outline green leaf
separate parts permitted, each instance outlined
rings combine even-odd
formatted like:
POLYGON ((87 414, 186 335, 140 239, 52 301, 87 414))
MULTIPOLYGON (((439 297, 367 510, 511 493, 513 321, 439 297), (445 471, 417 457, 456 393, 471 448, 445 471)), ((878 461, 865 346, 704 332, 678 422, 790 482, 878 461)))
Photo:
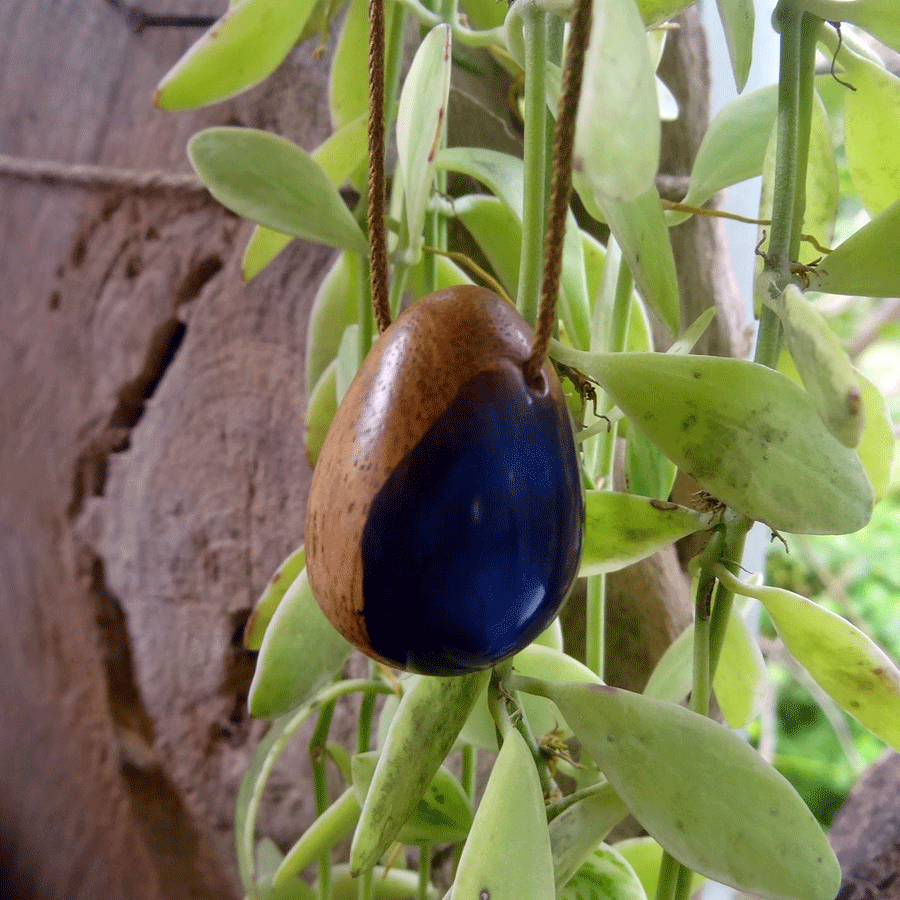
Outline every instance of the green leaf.
POLYGON ((827 21, 840 21, 849 22, 868 32, 880 41, 900 53, 900 19, 897 15, 896 0, 797 0, 796 6, 812 13, 827 21))
MULTIPOLYGON (((418 895, 419 885, 419 877, 418 872, 400 869, 395 866, 374 866, 372 870, 372 888, 374 900, 405 900, 418 895)), ((346 864, 339 864, 332 867, 331 873, 330 890, 331 900, 358 900, 360 893, 360 879, 351 875, 349 868, 346 864)), ((440 900, 441 895, 433 885, 429 885, 425 894, 425 900, 440 900)), ((318 896, 324 896, 320 890, 318 896)))
POLYGON ((299 874, 309 865, 319 859, 350 833, 357 823, 361 807, 351 786, 325 810, 299 838, 280 862, 273 880, 277 884, 299 874))
POLYGON ((843 57, 847 70, 847 74, 855 89, 845 97, 845 146, 849 170, 855 186, 867 210, 872 216, 876 216, 900 197, 900 159, 897 148, 900 144, 900 79, 880 66, 853 54, 847 54, 843 57))
POLYGON ((651 27, 662 23, 673 18, 685 9, 693 4, 696 0, 637 0, 637 7, 646 26, 651 27))
POLYGON ((389 846, 417 806, 425 791, 456 739, 477 698, 490 676, 488 670, 458 677, 425 677, 418 679, 410 690, 406 691, 391 722, 353 840, 350 856, 351 871, 355 874, 372 866, 389 846))
POLYGON ((249 239, 242 258, 241 269, 243 279, 246 283, 254 278, 286 248, 295 239, 291 236, 260 225, 256 225, 249 239))
POLYGON ((319 165, 304 151, 289 141, 276 135, 254 129, 218 127, 199 132, 188 143, 188 152, 193 166, 214 197, 234 212, 277 231, 363 254, 367 252, 366 238, 337 191, 319 165))
MULTIPOLYGON (((562 652, 540 644, 532 643, 513 657, 513 665, 516 671, 529 676, 551 681, 569 681, 601 683, 601 679, 582 663, 562 652)), ((475 704, 460 734, 462 740, 481 749, 496 751, 498 747, 496 726, 488 708, 485 687, 475 704)), ((564 740, 572 734, 559 710, 546 698, 523 694, 521 699, 528 722, 534 734, 539 737, 559 729, 564 740)))
MULTIPOLYGON (((744 728, 758 714, 766 683, 765 663, 758 645, 740 614, 733 610, 729 619, 714 680, 714 688, 718 702, 728 724, 734 728, 744 728)), ((669 646, 658 662, 643 692, 645 696, 674 703, 680 703, 686 699, 692 687, 692 672, 694 628, 692 623, 669 646)))
POLYGON ((723 502, 752 519, 761 520, 775 530, 797 533, 849 533, 863 527, 870 517, 874 500, 870 483, 857 454, 843 445, 826 429, 808 396, 787 377, 764 366, 740 360, 672 354, 579 354, 569 350, 571 363, 599 382, 631 421, 659 445, 669 458, 723 502), (840 503, 822 503, 822 497, 839 497, 840 503))
POLYGON ((571 805, 550 821, 549 829, 556 887, 559 891, 578 870, 599 843, 604 840, 611 830, 628 815, 628 809, 609 784, 604 784, 571 805))
POLYGON ((677 472, 677 468, 651 440, 639 429, 631 429, 627 432, 625 463, 626 483, 631 491, 640 496, 652 498, 658 501, 667 501, 671 493, 677 472))
POLYGON ((845 619, 790 591, 772 587, 756 587, 716 572, 729 590, 758 599, 765 607, 780 637, 791 654, 841 707, 894 749, 900 749, 900 669, 871 639, 845 619))
POLYGON ((305 568, 305 557, 304 546, 302 545, 287 556, 274 572, 256 603, 252 613, 245 626, 243 642, 247 651, 257 651, 261 645, 264 634, 274 613, 290 586, 305 568))
POLYGON ((764 270, 756 280, 756 292, 760 300, 774 310, 780 318, 792 359, 808 394, 830 432, 848 447, 855 447, 859 444, 865 421, 859 379, 840 340, 828 324, 806 299, 799 287, 789 283, 783 292, 776 288, 773 273, 764 270))
POLYGON ((584 66, 583 84, 576 125, 573 166, 584 174, 598 200, 619 201, 635 200, 652 188, 658 167, 661 131, 655 84, 655 67, 650 57, 643 21, 633 0, 607 0, 592 18, 591 35, 584 66))
POLYGON ((419 259, 423 242, 422 232, 427 204, 431 191, 435 167, 435 158, 445 132, 451 68, 451 33, 449 25, 441 24, 433 28, 419 45, 400 95, 396 126, 399 170, 403 181, 406 221, 410 244, 410 265, 419 259))
POLYGON ((810 274, 811 289, 827 293, 875 297, 900 297, 900 199, 890 206, 835 248, 810 274))
POLYGON ((741 890, 783 900, 832 900, 840 885, 840 868, 818 823, 787 781, 731 730, 681 707, 603 685, 548 685, 541 691, 558 705, 589 753, 646 830, 680 862, 692 869, 741 890))
MULTIPOLYGON (((648 897, 656 897, 658 877, 663 850, 650 836, 621 840, 615 844, 615 849, 625 858, 640 880, 648 897)), ((693 872, 688 896, 695 897, 706 879, 693 872)))
MULTIPOLYGON (((762 174, 767 145, 775 122, 777 110, 777 94, 775 84, 742 95, 724 106, 715 117, 704 135, 693 166, 688 192, 683 202, 689 205, 702 206, 716 193, 726 187, 762 174)), ((674 225, 687 218, 687 214, 673 213, 669 222, 674 225)))
POLYGON ((271 718, 288 712, 303 703, 317 690, 327 684, 346 662, 352 647, 327 620, 313 596, 304 570, 293 582, 276 610, 264 635, 248 697, 250 714, 258 718, 271 718))
POLYGON ((492 900, 522 900, 527 897, 550 898, 555 895, 550 844, 542 790, 534 762, 522 736, 511 727, 504 740, 461 855, 451 896, 455 900, 476 900, 487 895, 492 900))
POLYGON ((359 285, 359 255, 342 252, 335 260, 319 287, 313 301, 307 331, 305 359, 306 367, 305 377, 307 389, 310 394, 328 365, 336 358, 342 337, 348 325, 356 321, 357 316, 359 285))
MULTIPOLYGON (((436 285, 435 290, 439 290, 458 285, 471 284, 472 280, 463 269, 452 260, 439 254, 435 262, 436 285)), ((414 300, 420 299, 426 295, 424 272, 424 255, 420 262, 410 269, 407 279, 407 288, 414 300)))
POLYGON ((517 296, 521 240, 521 222, 507 205, 496 197, 480 194, 471 194, 456 199, 453 204, 454 213, 475 241, 487 260, 495 276, 511 296, 517 296))
MULTIPOLYGON (((395 838, 403 844, 419 844, 450 843, 464 840, 472 824, 473 814, 469 799, 458 780, 442 765, 438 769, 412 813, 395 838)), ((378 750, 355 755, 352 760, 353 786, 360 805, 364 802, 373 778, 379 756, 378 750)))
POLYGON ((597 201, 631 271, 637 288, 642 298, 653 310, 673 335, 680 331, 680 300, 674 260, 666 221, 659 196, 655 186, 636 199, 618 203, 598 197, 597 201))
POLYGON ((307 405, 305 427, 305 437, 306 457, 311 467, 315 466, 329 429, 338 407, 336 383, 337 369, 337 359, 333 359, 320 377, 309 398, 307 405))
POLYGON ((366 0, 351 0, 336 45, 329 76, 329 100, 332 124, 337 129, 366 114, 368 93, 367 66, 360 63, 367 58, 368 24, 368 5, 366 0))
POLYGON ((888 494, 895 451, 895 439, 892 422, 883 396, 875 384, 858 371, 857 376, 861 390, 865 422, 865 426, 857 451, 869 477, 873 485, 876 501, 884 498, 888 494))
POLYGON ((277 68, 297 41, 314 6, 314 0, 243 0, 230 10, 200 38, 165 76, 157 88, 154 101, 159 108, 169 110, 183 110, 211 104, 234 96, 263 80, 277 68))
POLYGON ((753 0, 716 0, 729 51, 733 72, 738 93, 742 92, 746 83, 752 60, 752 50, 755 22, 755 16, 753 0))
POLYGON ((335 372, 336 399, 339 406, 362 362, 359 341, 359 325, 354 322, 347 326, 341 339, 338 351, 336 373, 335 372))
POLYGON ((620 492, 595 490, 586 492, 584 546, 579 575, 585 577, 616 571, 650 555, 665 546, 691 533, 710 527, 710 517, 676 504, 620 492))
POLYGON ((602 843, 589 857, 583 865, 558 894, 559 900, 647 900, 647 896, 640 881, 629 863, 612 847, 602 843))

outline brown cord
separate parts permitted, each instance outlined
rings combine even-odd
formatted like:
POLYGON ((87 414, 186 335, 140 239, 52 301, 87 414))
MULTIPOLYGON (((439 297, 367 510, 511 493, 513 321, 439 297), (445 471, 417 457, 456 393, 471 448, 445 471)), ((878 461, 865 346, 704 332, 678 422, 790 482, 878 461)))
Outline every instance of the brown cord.
POLYGON ((369 172, 368 183, 368 219, 369 255, 372 299, 378 332, 382 333, 391 323, 388 295, 388 270, 385 216, 384 115, 384 64, 385 42, 384 0, 369 0, 369 84, 368 139, 369 172))
POLYGON ((575 129, 585 57, 591 31, 591 0, 577 0, 572 20, 564 67, 563 84, 559 103, 553 153, 553 171, 546 241, 542 290, 539 314, 531 354, 525 365, 524 372, 527 383, 537 385, 541 380, 541 372, 556 319, 556 310, 562 265, 562 252, 571 188, 571 176, 575 129))

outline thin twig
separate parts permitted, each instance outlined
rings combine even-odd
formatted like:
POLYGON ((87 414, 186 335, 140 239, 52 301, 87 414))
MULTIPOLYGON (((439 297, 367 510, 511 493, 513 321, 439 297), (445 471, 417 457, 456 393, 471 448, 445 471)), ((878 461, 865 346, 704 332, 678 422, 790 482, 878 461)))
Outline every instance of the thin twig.
POLYGON ((526 381, 530 384, 538 384, 555 322, 562 263, 562 252, 571 188, 571 176, 575 129, 585 57, 591 29, 591 0, 578 0, 574 11, 564 67, 563 86, 559 104, 553 154, 553 173, 545 252, 543 280, 539 314, 531 353, 524 370, 526 381))
POLYGON ((369 0, 369 89, 368 134, 369 173, 368 186, 368 226, 372 297, 376 322, 380 334, 391 324, 388 290, 388 268, 385 217, 385 186, 384 141, 385 94, 384 77, 385 29, 384 0, 369 0))

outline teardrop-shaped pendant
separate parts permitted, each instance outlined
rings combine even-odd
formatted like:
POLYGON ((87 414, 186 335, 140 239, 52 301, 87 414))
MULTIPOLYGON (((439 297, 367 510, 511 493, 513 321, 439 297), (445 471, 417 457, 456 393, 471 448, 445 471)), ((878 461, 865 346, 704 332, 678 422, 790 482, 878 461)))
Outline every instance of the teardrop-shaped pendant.
POLYGON ((457 674, 486 668, 530 643, 555 617, 577 574, 582 544, 584 505, 579 463, 568 412, 556 374, 546 362, 538 385, 527 385, 523 371, 533 340, 530 328, 510 304, 484 288, 464 286, 438 292, 414 304, 380 336, 350 387, 332 423, 313 476, 306 521, 307 570, 314 595, 331 622, 363 652, 393 666, 427 674, 457 674))

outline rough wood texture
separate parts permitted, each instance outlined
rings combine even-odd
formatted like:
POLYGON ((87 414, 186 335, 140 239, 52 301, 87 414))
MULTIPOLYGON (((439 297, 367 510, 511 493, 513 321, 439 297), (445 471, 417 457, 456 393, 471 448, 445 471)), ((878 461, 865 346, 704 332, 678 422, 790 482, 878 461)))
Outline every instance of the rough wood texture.
MULTIPOLYGON (((238 646, 240 629, 255 596, 283 554, 301 538, 309 473, 302 451, 302 356, 308 305, 330 253, 297 244, 267 274, 245 288, 237 266, 249 228, 201 196, 142 195, 6 182, 0 217, 0 282, 5 326, 0 353, 4 389, 0 399, 0 653, 5 661, 0 732, 0 837, 4 890, 17 897, 187 898, 236 896, 231 824, 235 789, 261 727, 248 724, 243 706, 251 664, 238 646)), ((0 8, 0 150, 16 156, 186 173, 185 141, 201 126, 226 123, 272 128, 312 149, 328 132, 323 98, 328 60, 313 63, 303 48, 289 60, 284 77, 236 101, 196 113, 172 115, 151 108, 153 85, 197 34, 151 30, 135 36, 102 0, 52 6, 28 0, 0 8)), ((275 836, 288 837, 310 816, 311 800, 291 784, 286 770, 277 775, 267 816, 275 836)), ((220 12, 221 3, 197 1, 198 12, 220 12)))
POLYGON ((865 772, 836 816, 831 828, 830 839, 840 862, 843 874, 841 890, 836 900, 900 900, 900 755, 890 750, 865 772))

